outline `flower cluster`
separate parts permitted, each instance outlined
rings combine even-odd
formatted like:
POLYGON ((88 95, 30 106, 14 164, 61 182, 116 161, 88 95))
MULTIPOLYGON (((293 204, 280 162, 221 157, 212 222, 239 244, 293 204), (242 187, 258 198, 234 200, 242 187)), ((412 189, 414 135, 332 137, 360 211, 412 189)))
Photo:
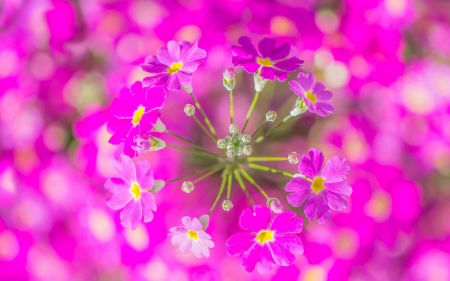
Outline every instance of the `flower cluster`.
POLYGON ((268 80, 286 81, 290 73, 299 69, 303 61, 294 56, 286 59, 290 52, 290 45, 286 43, 277 46, 275 39, 264 38, 258 43, 258 52, 248 37, 241 37, 238 42, 242 46, 234 46, 232 61, 235 66, 241 66, 249 73, 254 74, 255 93, 242 130, 234 123, 234 100, 233 91, 236 86, 234 69, 227 69, 223 75, 223 85, 230 92, 230 136, 219 138, 213 125, 193 93, 192 74, 205 59, 206 52, 193 43, 171 41, 154 56, 148 58, 141 69, 153 75, 120 91, 120 98, 115 98, 111 105, 111 111, 114 117, 108 124, 108 130, 112 135, 109 142, 115 145, 123 144, 123 153, 114 165, 120 177, 108 179, 104 187, 113 194, 106 202, 111 209, 121 210, 120 217, 123 226, 135 229, 141 220, 148 223, 152 220, 157 209, 154 196, 164 185, 199 174, 203 174, 193 181, 184 181, 180 189, 187 193, 193 193, 196 183, 220 171, 222 181, 215 200, 209 212, 198 219, 185 216, 181 219, 183 226, 171 227, 172 244, 178 246, 182 253, 192 252, 196 257, 209 257, 209 249, 215 247, 211 237, 206 231, 209 225, 210 217, 227 187, 226 198, 221 203, 223 210, 229 211, 234 207, 230 197, 233 180, 240 186, 253 208, 243 210, 239 220, 240 227, 248 231, 232 235, 226 243, 229 256, 242 256, 242 264, 245 270, 251 272, 256 268, 259 273, 270 273, 275 266, 288 266, 294 263, 295 256, 303 254, 303 246, 297 234, 302 230, 303 220, 292 212, 286 211, 278 199, 269 196, 253 177, 254 171, 278 174, 291 178, 284 189, 288 192, 294 192, 286 196, 291 207, 299 207, 306 201, 304 209, 306 215, 312 223, 316 215, 320 224, 328 221, 331 210, 343 210, 348 205, 342 196, 350 196, 352 190, 345 180, 350 168, 344 158, 332 157, 321 172, 324 156, 318 149, 310 149, 309 157, 293 152, 286 157, 252 156, 254 147, 270 136, 273 131, 293 118, 300 116, 308 111, 323 117, 333 113, 332 94, 322 83, 316 82, 313 74, 300 72, 296 79, 289 82, 290 88, 298 97, 288 115, 276 125, 265 131, 266 124, 276 121, 277 113, 272 110, 267 113, 265 119, 252 134, 245 133, 249 121, 268 80), (211 151, 167 129, 161 120, 161 110, 166 100, 167 91, 176 91, 182 89, 191 96, 195 105, 188 104, 183 108, 186 115, 194 119, 208 138, 215 144, 217 151, 211 151), (165 148, 176 149, 214 162, 205 161, 205 167, 191 173, 169 180, 155 180, 149 162, 144 160, 134 163, 130 157, 165 148), (258 164, 266 161, 284 161, 298 165, 299 174, 282 171, 258 164), (254 203, 245 183, 244 179, 258 190, 266 199, 267 207, 254 203), (187 144, 190 148, 172 145, 154 135, 156 132, 169 134, 187 144), (196 117, 196 112, 200 113, 203 123, 196 117))

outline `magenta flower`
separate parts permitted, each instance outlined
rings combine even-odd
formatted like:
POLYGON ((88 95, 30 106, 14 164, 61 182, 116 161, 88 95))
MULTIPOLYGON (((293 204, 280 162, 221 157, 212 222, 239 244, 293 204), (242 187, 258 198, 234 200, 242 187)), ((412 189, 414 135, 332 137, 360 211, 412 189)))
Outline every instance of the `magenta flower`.
POLYGON ((297 81, 293 80, 289 81, 290 89, 297 95, 301 98, 308 107, 310 112, 318 115, 323 117, 328 116, 335 110, 330 100, 333 95, 330 91, 326 90, 324 84, 315 81, 314 75, 310 73, 305 74, 300 72, 297 77, 297 81))
POLYGON ((298 169, 302 177, 295 177, 288 182, 285 188, 286 192, 294 192, 287 196, 288 203, 295 207, 301 206, 305 200, 309 197, 305 205, 304 210, 305 214, 312 223, 316 216, 320 224, 326 223, 332 210, 344 210, 347 206, 347 202, 342 196, 350 196, 352 192, 352 188, 347 183, 345 179, 351 169, 345 158, 336 156, 330 159, 325 165, 323 170, 321 171, 324 159, 323 153, 319 150, 314 148, 309 150, 310 159, 305 155, 303 155, 298 169))
POLYGON ((148 161, 139 161, 135 165, 131 158, 126 155, 121 154, 120 158, 112 163, 119 174, 120 178, 111 178, 106 181, 104 188, 113 193, 106 203, 111 209, 116 210, 123 209, 120 214, 121 224, 125 227, 131 226, 133 230, 138 226, 138 222, 143 218, 144 222, 151 222, 154 216, 153 212, 157 210, 153 194, 149 191, 153 189, 154 180, 153 173, 150 169, 150 165, 148 161))
POLYGON ((153 75, 144 79, 144 86, 165 86, 168 90, 175 91, 180 90, 180 84, 187 88, 191 86, 192 78, 192 73, 196 71, 197 67, 204 62, 206 55, 206 51, 202 49, 198 48, 198 42, 194 43, 169 41, 166 47, 159 49, 156 56, 152 56, 146 59, 146 65, 141 66, 143 70, 153 75))
POLYGON ((204 257, 209 257, 209 248, 213 248, 215 244, 211 240, 211 236, 204 231, 204 227, 200 221, 194 217, 191 221, 191 217, 186 216, 182 218, 183 226, 174 227, 169 230, 173 232, 168 235, 172 235, 171 242, 174 245, 179 246, 179 250, 183 253, 191 252, 198 258, 204 257))
POLYGON ((141 82, 136 82, 129 88, 123 88, 120 93, 120 97, 113 100, 111 107, 111 111, 115 118, 108 123, 107 127, 109 132, 113 134, 109 142, 116 145, 124 143, 124 153, 132 157, 136 154, 131 148, 135 136, 142 132, 150 131, 153 127, 160 115, 160 111, 166 99, 166 90, 160 87, 154 88, 143 88, 141 82))
POLYGON ((229 246, 228 253, 231 256, 242 256, 242 264, 245 270, 249 272, 253 271, 256 267, 257 271, 262 274, 272 271, 275 265, 288 266, 295 262, 295 255, 301 255, 303 252, 303 246, 299 237, 293 234, 302 232, 303 220, 297 216, 292 212, 285 212, 275 216, 271 222, 271 213, 269 209, 260 205, 254 205, 253 210, 245 208, 240 217, 239 223, 242 229, 251 231, 234 234, 227 240, 226 245, 229 246))
POLYGON ((242 46, 232 46, 232 51, 233 55, 232 60, 233 65, 237 66, 240 65, 249 73, 256 73, 258 70, 261 77, 268 80, 274 81, 275 77, 281 82, 286 80, 290 73, 299 69, 304 61, 301 60, 296 57, 292 57, 288 59, 284 59, 290 54, 290 45, 286 43, 275 48, 276 41, 274 39, 266 38, 262 39, 258 44, 259 53, 255 48, 249 37, 244 36, 238 39, 238 43, 242 46))

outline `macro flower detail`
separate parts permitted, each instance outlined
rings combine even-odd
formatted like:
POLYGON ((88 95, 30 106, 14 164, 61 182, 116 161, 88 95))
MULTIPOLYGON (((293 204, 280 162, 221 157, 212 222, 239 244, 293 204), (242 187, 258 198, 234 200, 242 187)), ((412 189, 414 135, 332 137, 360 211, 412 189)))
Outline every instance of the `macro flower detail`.
POLYGON ((312 223, 316 216, 320 224, 326 223, 332 210, 343 210, 347 207, 347 203, 343 196, 347 197, 351 195, 352 189, 345 180, 350 171, 350 167, 345 158, 336 156, 328 160, 322 171, 322 167, 324 160, 324 156, 320 150, 314 148, 309 150, 310 159, 304 154, 298 168, 301 177, 295 177, 288 182, 285 187, 285 191, 292 193, 287 196, 288 203, 294 207, 299 207, 306 201, 304 208, 305 214, 312 223))
POLYGON ((180 226, 174 227, 170 229, 172 238, 171 239, 171 243, 176 246, 179 246, 179 250, 183 253, 191 252, 198 258, 205 257, 209 257, 209 248, 213 248, 215 243, 211 240, 211 236, 204 231, 204 226, 199 219, 186 216, 181 219, 183 224, 184 225, 180 226))
POLYGON ((310 112, 318 115, 323 117, 328 116, 333 113, 334 109, 333 105, 330 100, 333 95, 330 91, 326 90, 324 84, 315 81, 314 75, 310 73, 302 73, 300 72, 297 77, 297 81, 295 80, 289 81, 290 88, 303 102, 308 108, 310 112))
POLYGON ((245 36, 238 39, 239 46, 233 46, 232 51, 233 55, 232 60, 233 65, 237 66, 241 66, 249 73, 255 74, 254 73, 259 72, 259 74, 262 78, 273 81, 277 78, 281 82, 286 80, 290 72, 293 72, 299 69, 304 61, 301 60, 296 57, 285 59, 290 54, 290 45, 286 43, 276 47, 276 39, 265 38, 258 42, 258 51, 254 46, 249 37, 245 36))
POLYGON ((185 88, 190 88, 192 81, 192 73, 195 72, 199 65, 204 62, 206 55, 206 51, 202 49, 198 48, 198 43, 178 42, 172 40, 167 43, 167 47, 164 47, 158 50, 156 56, 152 56, 146 59, 145 65, 141 68, 146 72, 150 73, 152 76, 148 77, 143 80, 145 86, 163 86, 172 91, 176 91, 181 89, 181 85, 185 88))
POLYGON ((150 222, 154 216, 153 212, 157 210, 153 194, 151 192, 154 188, 155 181, 153 176, 153 172, 150 168, 149 162, 144 160, 136 163, 136 166, 131 158, 126 155, 121 154, 119 159, 113 162, 113 165, 119 174, 119 178, 111 178, 106 181, 105 188, 113 194, 107 200, 106 204, 113 210, 122 210, 120 214, 120 218, 122 226, 134 229, 138 226, 139 221, 150 222))
POLYGON ((120 98, 115 98, 112 103, 111 109, 114 119, 109 122, 107 126, 109 132, 113 134, 108 142, 116 145, 124 143, 124 153, 130 156, 134 156, 134 152, 131 148, 136 136, 141 133, 152 130, 160 115, 160 111, 166 99, 166 92, 162 87, 150 88, 143 88, 141 82, 136 82, 129 88, 123 88, 120 93, 120 98))
POLYGON ((242 213, 239 220, 240 227, 251 232, 245 232, 234 234, 227 240, 226 244, 229 248, 227 253, 231 256, 242 256, 242 265, 246 271, 251 272, 256 268, 258 272, 262 274, 271 272, 276 265, 289 266, 295 262, 295 255, 299 255, 303 254, 303 246, 301 240, 295 234, 301 232, 303 225, 303 220, 292 212, 286 212, 276 215, 271 221, 271 213, 270 209, 259 205, 254 205, 253 209, 245 209, 242 213))

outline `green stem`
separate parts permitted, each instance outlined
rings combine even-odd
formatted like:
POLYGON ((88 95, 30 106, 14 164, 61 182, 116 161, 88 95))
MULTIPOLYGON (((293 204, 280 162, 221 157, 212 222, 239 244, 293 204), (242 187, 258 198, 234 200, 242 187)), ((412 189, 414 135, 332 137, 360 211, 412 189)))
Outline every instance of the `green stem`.
POLYGON ((221 156, 217 154, 203 148, 188 140, 180 136, 175 133, 168 130, 165 130, 165 132, 185 142, 206 153, 220 157, 221 156))
POLYGON ((235 177, 245 194, 247 198, 252 206, 254 205, 254 203, 243 181, 239 173, 239 170, 237 169, 235 169, 234 172, 235 177))
POLYGON ((216 167, 215 165, 211 167, 210 166, 211 171, 203 175, 197 179, 192 182, 195 183, 196 183, 206 178, 222 169, 226 164, 221 164, 223 165, 220 165, 216 167))
POLYGON ((255 143, 259 143, 267 137, 272 133, 278 128, 292 118, 292 116, 291 115, 287 115, 283 120, 274 127, 273 127, 267 131, 264 135, 261 136, 256 139, 255 143))
POLYGON ((197 108, 200 112, 203 117, 205 122, 209 129, 212 135, 217 139, 217 134, 210 121, 200 104, 192 92, 190 94, 194 101, 197 108))
POLYGON ((253 112, 260 95, 260 92, 255 92, 252 103, 248 111, 244 125, 242 131, 243 134, 244 132, 253 112))
MULTIPOLYGON (((227 197, 228 201, 230 199, 231 191, 232 184, 233 178, 233 174, 230 170, 230 172, 228 172, 228 179, 227 184, 228 182, 227 189, 227 197)), ((230 169, 232 169, 231 167, 230 169)))
POLYGON ((176 178, 168 181, 165 181, 166 184, 169 183, 177 181, 195 175, 205 172, 209 171, 211 169, 216 166, 221 165, 222 165, 222 163, 218 163, 218 164, 208 167, 194 171, 190 173, 176 178))
POLYGON ((196 155, 213 158, 215 159, 220 158, 222 157, 218 155, 214 155, 208 154, 198 151, 190 149, 177 146, 167 144, 166 147, 171 148, 177 149, 183 151, 196 155))
POLYGON ((247 162, 259 162, 276 161, 287 161, 288 159, 288 157, 249 157, 245 160, 247 160, 247 162))
POLYGON ((234 103, 233 92, 231 91, 229 92, 230 104, 230 121, 231 123, 229 124, 233 124, 234 120, 234 103))
POLYGON ((270 172, 276 174, 280 174, 289 177, 294 177, 295 175, 291 173, 285 172, 279 170, 264 166, 256 164, 250 163, 248 165, 249 169, 250 168, 263 171, 270 172))
POLYGON ((229 171, 229 166, 226 166, 226 167, 223 172, 221 176, 222 180, 218 195, 217 196, 208 214, 210 215, 217 205, 224 191, 227 180, 228 175, 229 171))
POLYGON ((193 117, 195 121, 202 130, 214 144, 217 144, 217 142, 214 138, 203 125, 198 119, 195 115, 191 116, 193 117))
POLYGON ((265 198, 269 198, 269 196, 267 194, 255 181, 244 169, 240 168, 239 170, 242 175, 252 184, 260 191, 265 198))
POLYGON ((252 136, 252 139, 257 133, 257 132, 263 128, 267 122, 267 120, 264 120, 264 121, 260 123, 254 132, 251 136, 252 136))

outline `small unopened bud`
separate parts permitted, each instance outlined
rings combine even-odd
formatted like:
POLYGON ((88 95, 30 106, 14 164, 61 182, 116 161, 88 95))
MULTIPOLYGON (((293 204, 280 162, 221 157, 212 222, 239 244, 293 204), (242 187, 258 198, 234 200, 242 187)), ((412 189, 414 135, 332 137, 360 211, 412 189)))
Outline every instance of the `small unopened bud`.
POLYGON ((223 74, 223 84, 225 88, 229 91, 233 91, 233 90, 235 87, 236 83, 234 70, 233 68, 229 68, 225 70, 223 74))
POLYGON ((267 82, 267 80, 266 80, 260 76, 258 72, 254 74, 254 88, 256 92, 262 92, 267 82))
POLYGON ((151 190, 149 190, 153 193, 156 193, 160 191, 165 185, 165 182, 162 180, 154 180, 154 182, 151 190))
POLYGON ((249 134, 244 134, 242 137, 242 142, 246 143, 250 143, 251 139, 251 135, 249 134))
POLYGON ((231 124, 229 127, 229 132, 232 134, 237 133, 239 130, 238 126, 234 124, 231 124))
POLYGON ((309 108, 304 102, 303 99, 299 98, 298 98, 295 103, 292 107, 290 111, 290 115, 293 117, 296 117, 306 112, 309 108))
POLYGON ((226 152, 226 155, 228 158, 232 158, 236 156, 236 152, 233 150, 229 150, 226 152))
POLYGON ((151 136, 148 132, 144 132, 137 135, 133 138, 133 143, 130 147, 138 154, 142 154, 149 151, 154 151, 162 149, 166 147, 166 143, 161 139, 151 136))
POLYGON ((184 108, 184 111, 187 116, 193 116, 195 113, 195 108, 194 106, 190 104, 186 104, 184 108))
POLYGON ((276 214, 280 214, 283 213, 284 209, 283 205, 281 203, 277 198, 271 197, 267 199, 267 205, 270 209, 270 210, 276 214))
POLYGON ((188 86, 190 87, 185 87, 181 84, 182 89, 187 93, 190 94, 194 91, 193 90, 192 85, 188 86))
POLYGON ((195 186, 194 188, 194 183, 190 181, 186 181, 184 182, 183 182, 182 186, 182 190, 187 193, 191 193, 194 190, 195 186))
POLYGON ((203 215, 198 219, 202 225, 204 230, 205 229, 209 226, 209 224, 210 219, 209 215, 205 215, 207 214, 203 215))
POLYGON ((271 110, 270 111, 266 113, 266 121, 270 122, 274 122, 275 121, 277 117, 277 113, 275 111, 271 110))
POLYGON ((243 148, 243 153, 248 156, 252 154, 253 152, 253 150, 251 146, 249 145, 245 145, 243 148))
POLYGON ((228 211, 229 211, 233 208, 233 204, 231 200, 227 199, 222 202, 222 206, 223 210, 228 211))
POLYGON ((227 142, 223 139, 219 139, 217 142, 217 147, 221 149, 225 149, 227 145, 227 142))

